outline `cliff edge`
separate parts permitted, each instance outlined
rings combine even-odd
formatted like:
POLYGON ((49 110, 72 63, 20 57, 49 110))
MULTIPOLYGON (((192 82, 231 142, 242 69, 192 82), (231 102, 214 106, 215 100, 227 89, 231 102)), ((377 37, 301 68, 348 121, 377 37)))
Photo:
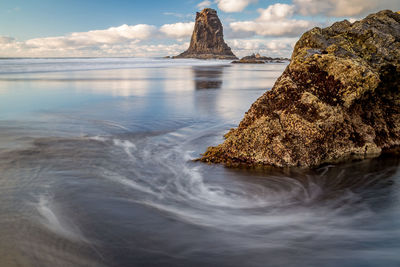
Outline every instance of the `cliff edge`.
POLYGON ((251 107, 237 128, 232 130, 225 135, 226 141, 216 147, 210 147, 200 160, 205 162, 222 163, 232 166, 242 165, 271 165, 280 167, 291 166, 313 167, 326 163, 334 163, 350 159, 360 159, 375 157, 388 150, 398 149, 400 145, 400 14, 385 10, 369 16, 352 24, 346 20, 338 22, 327 28, 315 28, 305 33, 296 44, 292 55, 291 62, 271 90, 262 95, 251 107))

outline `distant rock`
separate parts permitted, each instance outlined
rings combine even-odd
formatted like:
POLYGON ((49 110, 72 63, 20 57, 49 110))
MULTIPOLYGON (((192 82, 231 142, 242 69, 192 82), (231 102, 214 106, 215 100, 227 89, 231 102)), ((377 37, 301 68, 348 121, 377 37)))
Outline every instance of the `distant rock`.
POLYGON ((254 55, 244 57, 239 60, 235 61, 232 61, 232 63, 237 64, 256 64, 275 63, 282 63, 286 61, 290 61, 290 59, 286 58, 281 58, 263 57, 259 53, 255 54, 252 54, 254 55))
POLYGON ((266 62, 262 60, 255 60, 251 59, 253 60, 239 59, 241 60, 236 60, 231 62, 231 63, 236 64, 265 64, 266 62))
POLYGON ((225 142, 217 147, 210 147, 200 160, 206 162, 223 163, 230 166, 245 165, 272 165, 281 167, 292 166, 312 167, 327 163, 334 163, 351 159, 363 159, 377 156, 386 151, 398 151, 400 146, 400 14, 388 10, 369 15, 364 19, 353 24, 347 21, 338 22, 325 29, 315 28, 305 33, 296 44, 290 63, 272 89, 260 97, 251 107, 237 128, 227 133, 225 142))
POLYGON ((217 15, 216 10, 207 8, 202 11, 196 14, 196 20, 194 30, 191 39, 190 45, 188 50, 179 55, 173 58, 187 58, 210 59, 238 59, 233 53, 228 45, 224 42, 223 35, 223 27, 217 15))

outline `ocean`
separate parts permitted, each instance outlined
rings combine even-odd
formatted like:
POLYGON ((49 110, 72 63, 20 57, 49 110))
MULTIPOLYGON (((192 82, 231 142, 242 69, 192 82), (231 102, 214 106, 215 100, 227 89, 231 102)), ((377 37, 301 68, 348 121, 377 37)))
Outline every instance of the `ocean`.
POLYGON ((254 101, 272 86, 288 63, 273 63, 261 65, 234 65, 226 61, 177 60, 150 58, 24 58, 0 59, 0 266, 319 266, 400 266, 400 177, 399 158, 392 156, 325 166, 313 170, 295 169, 234 169, 194 162, 208 147, 222 142, 224 133, 236 126, 254 101))

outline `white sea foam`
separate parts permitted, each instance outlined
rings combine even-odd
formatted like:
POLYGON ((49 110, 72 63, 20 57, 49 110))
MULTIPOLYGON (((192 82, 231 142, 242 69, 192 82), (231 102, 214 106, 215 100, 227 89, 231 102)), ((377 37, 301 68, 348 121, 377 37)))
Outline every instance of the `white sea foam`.
POLYGON ((135 144, 127 140, 125 140, 113 139, 113 141, 114 145, 119 147, 123 148, 127 155, 131 158, 133 158, 132 150, 135 150, 136 148, 135 144))
POLYGON ((105 178, 113 182, 118 183, 138 191, 149 194, 154 195, 158 194, 156 193, 158 192, 153 191, 149 185, 147 184, 141 185, 137 180, 129 179, 119 174, 118 173, 103 169, 103 174, 105 178))
POLYGON ((90 140, 92 140, 102 142, 106 142, 108 139, 106 137, 98 136, 92 136, 90 137, 86 137, 90 140))
POLYGON ((41 216, 40 222, 48 229, 53 232, 71 240, 78 241, 85 241, 77 226, 73 225, 62 220, 58 214, 57 208, 52 205, 50 197, 47 195, 40 195, 38 203, 35 205, 38 211, 41 216))
POLYGON ((294 179, 282 177, 269 177, 269 187, 254 183, 243 181, 232 181, 228 184, 221 184, 217 182, 206 181, 201 166, 189 163, 192 152, 186 148, 193 139, 193 131, 190 127, 144 140, 136 145, 129 140, 113 139, 113 144, 127 154, 131 162, 130 171, 133 175, 128 177, 123 174, 105 172, 104 176, 111 180, 129 188, 146 193, 153 197, 132 200, 174 215, 190 223, 226 229, 238 227, 275 225, 279 228, 280 222, 298 223, 302 220, 308 220, 307 214, 299 215, 300 211, 285 215, 274 215, 274 210, 296 204, 296 198, 300 198, 305 202, 310 202, 322 194, 321 189, 317 184, 310 183, 307 187, 302 183, 294 179), (249 210, 248 214, 243 219, 243 210, 249 210), (255 209, 259 212, 250 212, 255 209), (264 212, 260 212, 260 210, 269 210, 264 212), (156 172, 152 170, 160 170, 156 172))

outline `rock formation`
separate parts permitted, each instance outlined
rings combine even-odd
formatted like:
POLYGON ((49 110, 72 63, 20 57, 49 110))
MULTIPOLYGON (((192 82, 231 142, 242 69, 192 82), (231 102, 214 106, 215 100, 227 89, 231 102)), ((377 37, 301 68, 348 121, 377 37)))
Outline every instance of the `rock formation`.
POLYGON ((250 56, 246 56, 240 59, 241 60, 234 61, 231 63, 238 64, 256 64, 275 63, 282 63, 285 61, 289 61, 289 59, 285 58, 275 58, 262 56, 259 54, 253 54, 250 56))
POLYGON ((370 15, 364 19, 353 24, 347 21, 338 22, 327 28, 315 28, 305 33, 296 44, 290 63, 272 89, 260 97, 251 107, 237 128, 232 130, 225 135, 226 141, 217 147, 210 147, 200 160, 207 162, 222 163, 233 166, 240 165, 261 165, 314 167, 326 163, 334 163, 350 159, 362 159, 377 156, 389 150, 399 151, 400 143, 400 14, 387 10, 370 15))
POLYGON ((238 59, 233 53, 228 45, 224 42, 223 35, 223 27, 217 15, 216 10, 207 8, 200 12, 201 13, 197 12, 194 30, 191 39, 190 45, 188 50, 179 55, 173 58, 188 58, 211 59, 238 59))

